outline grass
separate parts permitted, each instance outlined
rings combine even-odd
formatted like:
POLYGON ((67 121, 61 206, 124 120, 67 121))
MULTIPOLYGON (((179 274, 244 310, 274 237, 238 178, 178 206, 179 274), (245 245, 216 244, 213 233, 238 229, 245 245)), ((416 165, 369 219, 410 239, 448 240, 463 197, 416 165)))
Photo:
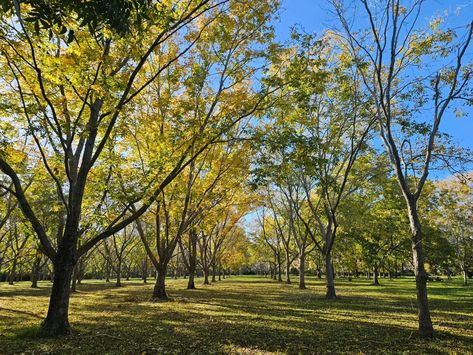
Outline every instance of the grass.
POLYGON ((236 354, 299 353, 453 353, 464 354, 473 353, 473 287, 463 287, 460 280, 431 283, 429 287, 432 315, 437 334, 433 340, 422 340, 416 334, 415 292, 413 279, 381 280, 382 286, 371 286, 368 280, 356 279, 351 282, 341 279, 336 280, 339 300, 325 301, 323 280, 308 279, 308 290, 299 290, 295 282, 291 285, 280 284, 261 277, 233 277, 209 286, 200 286, 201 280, 197 280, 198 290, 185 290, 186 280, 168 280, 168 291, 173 300, 156 304, 149 301, 153 284, 144 285, 137 280, 126 282, 124 287, 117 288, 99 281, 86 281, 71 298, 70 319, 75 331, 68 337, 56 339, 38 337, 38 326, 47 309, 50 282, 42 282, 39 289, 29 289, 29 283, 19 283, 14 286, 0 283, 0 354, 23 353, 47 354, 185 354, 232 353, 236 354))

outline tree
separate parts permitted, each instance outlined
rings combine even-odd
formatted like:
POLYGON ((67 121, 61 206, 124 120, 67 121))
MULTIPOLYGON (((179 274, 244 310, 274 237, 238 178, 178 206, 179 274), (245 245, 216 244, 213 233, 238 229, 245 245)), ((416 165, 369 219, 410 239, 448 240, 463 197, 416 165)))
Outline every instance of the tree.
MULTIPOLYGON (((468 284, 468 274, 473 265, 473 186, 469 178, 470 174, 464 179, 458 179, 452 178, 437 182, 438 208, 435 212, 439 215, 437 224, 448 241, 451 247, 454 251, 454 260, 457 264, 463 275, 463 282, 466 287, 468 284)), ((444 254, 444 260, 447 259, 444 254)))
MULTIPOLYGON (((63 220, 56 246, 32 205, 32 197, 25 188, 25 182, 18 172, 19 166, 12 158, 13 139, 3 143, 0 150, 0 169, 10 180, 13 187, 4 186, 15 196, 24 215, 28 219, 40 242, 45 255, 51 259, 55 270, 53 287, 47 316, 41 329, 47 334, 54 335, 67 334, 70 330, 68 315, 70 285, 74 266, 78 259, 100 242, 132 223, 147 210, 162 193, 164 188, 198 155, 242 116, 214 127, 213 132, 198 132, 193 141, 198 143, 191 156, 191 144, 176 153, 165 167, 163 177, 146 185, 147 189, 141 193, 135 204, 140 203, 133 213, 128 204, 109 225, 95 225, 95 232, 78 246, 78 241, 94 223, 86 218, 94 214, 85 211, 99 211, 103 200, 108 194, 106 176, 100 174, 106 151, 120 138, 119 125, 139 114, 139 96, 170 67, 188 52, 198 41, 209 25, 231 9, 248 5, 238 2, 219 2, 208 0, 193 0, 187 4, 172 1, 157 4, 157 13, 152 14, 145 31, 138 31, 132 35, 122 36, 104 31, 103 40, 98 40, 76 22, 71 23, 76 40, 66 45, 65 36, 59 28, 53 28, 52 37, 35 32, 34 25, 26 22, 23 15, 25 6, 17 7, 14 17, 2 17, 0 38, 2 51, 1 70, 6 74, 2 83, 2 92, 9 91, 6 104, 2 108, 2 117, 11 117, 16 128, 28 133, 29 146, 40 158, 38 163, 48 179, 57 189, 63 220), (157 68, 152 64, 157 52, 169 44, 172 49, 157 68), (171 45, 170 40, 180 38, 176 45, 171 45), (98 180, 90 179, 95 172, 98 180)), ((253 113, 261 100, 247 102, 245 117, 253 113)))
MULTIPOLYGON (((386 172, 386 163, 383 156, 380 165, 374 169, 364 166, 375 173, 363 182, 359 189, 343 202, 341 218, 343 241, 351 240, 354 245, 349 246, 346 252, 352 254, 354 250, 365 266, 372 269, 374 285, 379 285, 379 274, 386 266, 392 256, 402 254, 409 242, 402 202, 394 177, 386 172)), ((369 160, 365 156, 363 160, 369 160)))
POLYGON ((256 243, 260 248, 262 252, 269 247, 271 251, 272 258, 274 266, 274 279, 278 281, 278 282, 282 282, 282 245, 281 236, 275 224, 275 221, 271 217, 266 215, 269 212, 266 212, 268 208, 264 208, 264 207, 255 213, 257 213, 257 220, 260 231, 256 236, 256 243))
POLYGON ((381 3, 372 4, 366 0, 362 0, 362 9, 369 21, 369 28, 355 28, 346 14, 342 1, 333 1, 334 7, 342 25, 346 46, 350 51, 353 61, 374 104, 374 112, 380 136, 388 154, 404 199, 411 232, 413 261, 416 278, 417 301, 419 330, 421 336, 430 337, 434 334, 428 302, 427 289, 427 275, 424 264, 424 255, 422 243, 422 225, 418 209, 418 202, 432 166, 436 159, 448 154, 448 150, 439 143, 439 132, 440 124, 448 111, 455 103, 472 100, 468 92, 473 70, 465 62, 465 55, 470 44, 473 32, 473 22, 468 26, 467 35, 454 44, 455 32, 449 29, 441 30, 441 19, 434 19, 427 30, 419 28, 418 21, 424 1, 415 1, 408 5, 403 5, 400 0, 392 0, 381 3))
POLYGON ((270 115, 273 120, 273 129, 264 128, 266 139, 264 137, 266 157, 263 157, 260 171, 268 176, 265 166, 272 166, 269 173, 286 176, 289 171, 305 193, 305 207, 287 195, 291 201, 292 208, 310 236, 314 244, 324 257, 327 289, 326 299, 336 299, 332 258, 332 251, 338 227, 337 215, 340 203, 355 188, 351 184, 350 175, 360 152, 366 149, 373 121, 369 111, 369 99, 362 93, 360 79, 347 60, 346 53, 337 43, 336 39, 328 33, 322 40, 316 40, 313 36, 296 34, 297 46, 286 51, 275 65, 271 81, 287 83, 282 91, 277 93, 280 97, 270 115), (293 58, 290 62, 286 58, 293 58))

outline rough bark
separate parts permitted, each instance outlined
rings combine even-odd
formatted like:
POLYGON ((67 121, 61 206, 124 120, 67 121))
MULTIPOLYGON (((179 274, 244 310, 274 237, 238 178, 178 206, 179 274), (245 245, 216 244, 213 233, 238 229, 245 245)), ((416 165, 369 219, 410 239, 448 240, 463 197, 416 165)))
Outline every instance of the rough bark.
POLYGON ((195 289, 195 270, 189 274, 189 276, 187 285, 187 289, 195 289))
POLYGON ((68 313, 70 293, 70 288, 74 265, 72 261, 73 257, 71 255, 66 256, 64 251, 63 255, 58 254, 58 259, 54 264, 54 276, 47 316, 42 325, 42 329, 45 335, 52 336, 57 336, 69 334, 71 330, 68 318, 68 313))
POLYGON ((165 280, 167 268, 166 265, 160 265, 159 269, 158 269, 156 281, 153 292, 152 299, 155 300, 167 300, 168 298, 165 287, 165 280))
POLYGON ((412 244, 413 262, 416 281, 418 316, 419 332, 422 337, 433 337, 434 332, 429 309, 427 291, 427 281, 428 277, 425 269, 422 245, 422 236, 421 225, 417 211, 417 201, 409 201, 409 215, 412 238, 412 244))
POLYGON ((204 277, 204 281, 203 283, 204 285, 208 285, 210 284, 209 279, 209 273, 210 273, 208 268, 203 268, 204 277))
POLYGON ((336 295, 334 281, 334 272, 330 253, 327 253, 325 257, 326 279, 326 299, 336 299, 336 295))
POLYGON ((301 252, 299 256, 299 289, 306 289, 305 280, 305 253, 301 252))

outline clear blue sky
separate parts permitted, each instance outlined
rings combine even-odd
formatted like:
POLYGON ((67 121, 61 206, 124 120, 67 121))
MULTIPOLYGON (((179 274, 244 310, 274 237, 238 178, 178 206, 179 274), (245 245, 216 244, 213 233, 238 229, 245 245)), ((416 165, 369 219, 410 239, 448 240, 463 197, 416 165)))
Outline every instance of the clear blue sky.
MULTIPOLYGON (((276 33, 278 39, 284 41, 289 38, 291 26, 299 25, 307 32, 321 34, 326 28, 336 28, 338 24, 331 13, 331 9, 328 1, 324 0, 282 0, 282 6, 279 21, 275 23, 276 33)), ((448 13, 448 25, 455 28, 460 26, 464 26, 473 20, 473 0, 427 0, 424 5, 423 11, 419 20, 426 23, 434 16, 448 13)), ((441 127, 442 131, 448 133, 453 136, 455 141, 465 147, 473 149, 473 108, 468 109, 469 116, 461 118, 457 118, 452 115, 446 116, 441 127)), ((468 61, 473 62, 473 50, 471 46, 468 56, 468 61)))

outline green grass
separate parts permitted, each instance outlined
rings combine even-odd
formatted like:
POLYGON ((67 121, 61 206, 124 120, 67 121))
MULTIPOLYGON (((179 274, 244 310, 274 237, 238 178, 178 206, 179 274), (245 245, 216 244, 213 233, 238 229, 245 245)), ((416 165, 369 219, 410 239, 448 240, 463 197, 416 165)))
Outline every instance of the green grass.
POLYGON ((325 301, 323 280, 309 279, 307 290, 299 290, 296 284, 284 285, 259 277, 233 277, 209 286, 200 286, 201 280, 197 279, 199 290, 185 291, 186 280, 168 280, 168 291, 173 300, 156 304, 149 301, 153 284, 144 285, 138 281, 125 282, 125 287, 117 288, 99 281, 86 281, 71 298, 70 319, 75 332, 69 337, 54 339, 38 337, 38 326, 47 309, 50 282, 43 282, 38 290, 28 288, 30 283, 20 283, 14 286, 0 283, 0 354, 20 353, 83 354, 190 354, 225 353, 246 354, 287 353, 291 354, 322 353, 456 353, 460 354, 473 353, 473 287, 462 287, 460 280, 431 283, 429 287, 432 315, 437 334, 433 340, 422 340, 416 334, 416 317, 414 279, 383 280, 380 287, 371 286, 367 280, 357 279, 350 281, 336 279, 339 300, 325 301))

